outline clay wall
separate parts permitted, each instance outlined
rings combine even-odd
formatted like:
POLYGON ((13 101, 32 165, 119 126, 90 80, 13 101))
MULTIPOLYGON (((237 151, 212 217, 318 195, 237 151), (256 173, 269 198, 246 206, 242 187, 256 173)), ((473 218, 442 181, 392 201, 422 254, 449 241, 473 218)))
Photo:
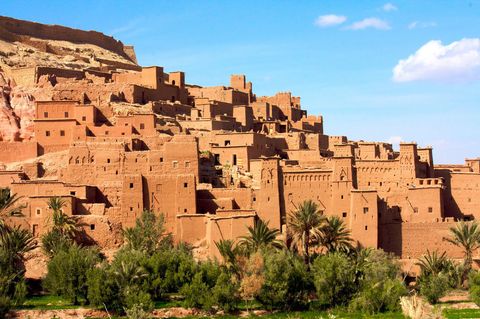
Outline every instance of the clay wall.
POLYGON ((350 204, 351 206, 349 212, 343 212, 340 217, 348 221, 349 228, 351 229, 351 234, 355 241, 359 242, 364 247, 369 247, 378 248, 379 243, 378 236, 378 207, 377 194, 375 191, 367 190, 355 190, 351 192, 351 200, 350 204))
POLYGON ((34 158, 38 156, 37 147, 37 142, 32 141, 16 142, 8 142, 0 141, 0 162, 7 163, 22 161, 28 159, 34 158))

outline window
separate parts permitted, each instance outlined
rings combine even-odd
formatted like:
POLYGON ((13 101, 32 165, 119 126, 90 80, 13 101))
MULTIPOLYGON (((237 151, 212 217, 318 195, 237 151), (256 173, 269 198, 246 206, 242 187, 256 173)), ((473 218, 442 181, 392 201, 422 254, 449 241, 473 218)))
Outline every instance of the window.
POLYGON ((95 224, 90 224, 90 229, 91 231, 95 230, 95 224))
POLYGON ((231 144, 230 140, 225 140, 224 142, 224 146, 229 146, 231 144))
POLYGON ((107 159, 107 163, 110 163, 111 162, 110 159, 107 159))
POLYGON ((160 160, 160 162, 163 162, 163 157, 161 157, 160 160))
POLYGON ((346 218, 347 217, 347 213, 345 212, 343 212, 342 215, 343 218, 346 218))
POLYGON ((46 131, 45 134, 48 138, 50 135, 50 131, 46 131))
POLYGON ((36 211, 36 215, 40 215, 41 213, 41 208, 37 208, 36 211))
POLYGON ((70 191, 70 195, 75 196, 76 194, 76 192, 74 191, 70 191))
POLYGON ((184 183, 184 188, 187 188, 188 187, 188 183, 184 183))
POLYGON ((189 161, 185 161, 185 167, 188 168, 190 167, 190 162, 189 161))
POLYGON ((140 128, 141 130, 145 129, 145 124, 144 123, 140 123, 140 128))
POLYGON ((82 121, 86 121, 86 116, 82 116, 82 121))
POLYGON ((368 230, 368 226, 365 226, 365 230, 368 230))
POLYGON ((60 136, 65 136, 65 131, 64 130, 60 130, 60 136))
POLYGON ((341 199, 344 199, 344 197, 345 196, 341 195, 341 199))
POLYGON ((176 84, 175 80, 172 80, 172 85, 175 85, 176 84))
POLYGON ((105 135, 109 135, 109 131, 105 131, 105 135))
POLYGON ((130 188, 134 188, 134 184, 132 183, 130 183, 129 186, 130 188))
POLYGON ((133 207, 130 207, 130 211, 133 211, 133 207))
POLYGON ((369 209, 368 207, 364 207, 363 209, 363 213, 365 214, 368 213, 369 209))
POLYGON ((418 207, 414 207, 414 213, 418 213, 418 207))
POLYGON ((64 117, 67 118, 69 117, 69 113, 68 112, 64 112, 64 117))
POLYGON ((184 212, 187 213, 187 209, 185 207, 184 212))
POLYGON ((48 112, 44 112, 44 117, 47 118, 48 118, 48 112))
POLYGON ((233 156, 233 165, 235 165, 236 167, 237 163, 237 156, 235 153, 233 156))
POLYGON ((174 161, 172 162, 173 168, 177 168, 178 166, 178 161, 174 161))
POLYGON ((253 202, 257 201, 256 200, 256 197, 253 197, 253 202))
POLYGON ((433 212, 433 208, 432 207, 428 207, 428 212, 431 213, 433 212))

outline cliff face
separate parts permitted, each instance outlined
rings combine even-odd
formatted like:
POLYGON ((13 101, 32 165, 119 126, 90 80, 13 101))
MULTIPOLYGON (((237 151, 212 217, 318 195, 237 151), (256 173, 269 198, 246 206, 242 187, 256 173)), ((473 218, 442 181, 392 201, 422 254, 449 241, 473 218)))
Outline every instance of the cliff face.
POLYGON ((97 70, 139 70, 133 46, 125 46, 123 43, 101 33, 93 31, 84 31, 56 25, 47 25, 0 16, 0 141, 17 141, 30 139, 33 135, 33 119, 35 115, 35 100, 52 100, 52 82, 45 78, 32 86, 25 86, 15 82, 12 71, 21 68, 40 66, 76 70, 92 69, 97 70))

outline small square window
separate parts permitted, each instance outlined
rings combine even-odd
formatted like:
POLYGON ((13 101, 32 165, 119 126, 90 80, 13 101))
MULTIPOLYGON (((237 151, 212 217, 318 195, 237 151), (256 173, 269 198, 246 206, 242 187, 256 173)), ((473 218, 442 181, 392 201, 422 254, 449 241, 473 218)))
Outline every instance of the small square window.
POLYGON ((75 196, 76 194, 76 192, 74 191, 70 191, 70 195, 75 196))
POLYGON ((129 186, 130 188, 134 188, 134 183, 130 183, 129 186))
POLYGON ((418 207, 414 207, 414 213, 418 213, 418 207))
POLYGON ((432 207, 428 207, 428 212, 431 213, 433 212, 433 208, 432 207))
POLYGON ((64 117, 67 118, 69 117, 69 113, 68 112, 64 112, 64 117))
POLYGON ((186 207, 184 210, 185 214, 187 211, 186 207))
POLYGON ((368 230, 368 226, 365 226, 365 230, 368 230))
POLYGON ((341 199, 344 199, 344 197, 345 196, 341 195, 341 199))
POLYGON ((256 200, 256 197, 253 197, 253 202, 257 201, 256 200))
POLYGON ((161 157, 160 160, 160 162, 163 162, 163 157, 161 157))
POLYGON ((65 136, 65 131, 64 130, 60 130, 60 136, 65 136))
POLYGON ((346 218, 347 217, 347 213, 345 212, 343 212, 342 215, 343 218, 346 218))
POLYGON ((141 130, 145 129, 145 124, 143 123, 140 124, 140 128, 141 130))
POLYGON ((174 161, 172 162, 173 168, 177 168, 178 166, 178 162, 176 161, 174 161))
POLYGON ((44 112, 44 117, 47 118, 48 118, 48 112, 44 112))
POLYGON ((95 224, 90 224, 90 230, 93 230, 91 231, 95 230, 95 224))
POLYGON ((190 162, 188 161, 185 162, 185 167, 188 168, 190 167, 190 162))
POLYGON ((40 215, 41 214, 41 210, 42 209, 38 208, 36 210, 36 215, 40 215))
POLYGON ((364 207, 363 209, 363 213, 365 214, 368 213, 369 209, 368 207, 364 207))
POLYGON ((109 135, 109 131, 105 131, 105 135, 109 135))
POLYGON ((50 136, 50 131, 46 131, 45 134, 47 137, 50 136))
POLYGON ((110 159, 107 159, 107 163, 110 163, 111 162, 110 159))
POLYGON ((86 116, 82 116, 82 121, 86 121, 86 116))
POLYGON ((133 211, 133 207, 130 207, 130 211, 133 211))
POLYGON ((187 188, 188 187, 188 183, 184 183, 184 188, 187 188))

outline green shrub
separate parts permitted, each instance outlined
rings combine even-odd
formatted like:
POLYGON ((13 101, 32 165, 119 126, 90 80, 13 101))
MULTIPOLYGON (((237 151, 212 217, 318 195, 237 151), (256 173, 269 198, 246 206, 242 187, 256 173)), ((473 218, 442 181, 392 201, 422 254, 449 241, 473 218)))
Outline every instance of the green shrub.
POLYGON ((364 284, 363 288, 356 294, 350 304, 350 309, 364 313, 372 314, 382 312, 391 312, 399 310, 399 301, 401 297, 407 294, 407 291, 403 283, 397 278, 387 278, 381 281, 371 282, 364 284))
POLYGON ((129 319, 149 319, 150 317, 148 313, 143 309, 142 305, 134 305, 132 308, 128 309, 126 309, 126 317, 129 319))
POLYGON ((91 269, 87 273, 88 299, 91 305, 98 308, 102 308, 106 307, 109 311, 120 313, 124 310, 124 304, 120 295, 120 291, 118 286, 112 273, 111 267, 107 262, 101 266, 91 269))
POLYGON ((271 251, 266 253, 264 259, 264 283, 257 298, 263 305, 270 309, 276 308, 287 309, 292 309, 304 307, 308 300, 308 295, 312 288, 311 280, 304 263, 296 256, 284 251, 271 251))
POLYGON ((50 258, 54 256, 59 252, 63 250, 68 250, 72 246, 74 242, 68 237, 63 234, 57 230, 53 230, 46 233, 41 237, 42 247, 43 252, 50 258))
POLYGON ((450 284, 448 276, 443 273, 436 275, 432 274, 430 275, 420 276, 418 282, 420 295, 426 298, 429 303, 434 304, 438 303, 439 299, 444 296, 445 296, 447 292, 450 288, 449 284, 450 284))
POLYGON ((400 277, 400 267, 392 255, 386 253, 381 250, 368 250, 363 256, 363 261, 358 264, 355 270, 358 284, 358 290, 349 307, 354 310, 373 314, 379 312, 394 311, 399 309, 400 305, 399 303, 400 297, 406 295, 407 291, 400 277))
POLYGON ((172 239, 171 234, 167 234, 165 231, 164 220, 164 214, 157 215, 152 211, 148 210, 144 210, 139 218, 136 219, 136 223, 134 227, 128 228, 123 231, 125 242, 125 247, 128 249, 142 251, 149 255, 151 255, 157 251, 162 249, 171 248, 172 246, 172 239))
POLYGON ((222 272, 219 276, 214 287, 213 288, 212 292, 214 303, 220 309, 226 312, 230 312, 236 309, 238 305, 239 300, 238 291, 238 284, 233 283, 236 282, 230 273, 226 272, 222 272))
POLYGON ((349 258, 343 254, 337 252, 317 257, 314 261, 312 269, 314 283, 320 304, 327 306, 345 305, 349 303, 353 296, 357 291, 358 287, 355 283, 355 273, 349 258))
POLYGON ((470 299, 478 306, 480 306, 480 272, 478 271, 472 271, 469 276, 469 289, 470 299))
POLYGON ((181 290, 181 294, 185 297, 184 302, 184 306, 188 308, 200 308, 206 310, 211 310, 214 304, 214 300, 211 291, 211 287, 204 282, 202 273, 200 271, 194 275, 192 282, 185 285, 181 290))
POLYGON ((89 270, 93 269, 100 260, 98 251, 88 248, 83 248, 73 244, 68 250, 58 252, 49 262, 47 266, 48 272, 43 284, 51 293, 63 296, 71 302, 76 305, 81 297, 87 299, 87 274, 89 270))
POLYGON ((187 283, 191 282, 196 270, 197 265, 190 252, 183 249, 172 249, 168 250, 163 250, 155 253, 147 260, 144 266, 149 275, 148 282, 148 289, 154 299, 161 299, 165 293, 174 293, 179 292, 181 288, 187 283))

